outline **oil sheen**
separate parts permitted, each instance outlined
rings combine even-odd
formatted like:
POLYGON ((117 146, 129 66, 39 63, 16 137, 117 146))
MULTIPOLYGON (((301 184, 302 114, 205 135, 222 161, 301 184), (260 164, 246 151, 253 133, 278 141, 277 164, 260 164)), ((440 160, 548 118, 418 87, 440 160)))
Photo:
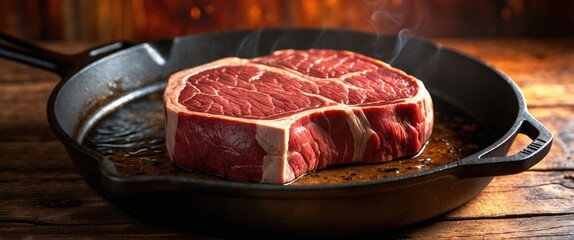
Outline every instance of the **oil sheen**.
MULTIPOLYGON (((233 181, 222 177, 184 170, 174 165, 168 156, 165 144, 164 117, 164 110, 160 93, 153 93, 130 102, 103 118, 89 132, 85 139, 84 144, 109 158, 115 165, 119 173, 129 176, 142 175, 156 175, 181 176, 219 181, 233 181)), ((367 181, 419 172, 447 164, 472 154, 484 147, 487 140, 487 136, 477 123, 461 112, 439 99, 433 99, 435 110, 435 121, 431 138, 422 151, 416 156, 379 164, 355 165, 332 167, 307 174, 293 182, 292 185, 330 184, 367 181)))

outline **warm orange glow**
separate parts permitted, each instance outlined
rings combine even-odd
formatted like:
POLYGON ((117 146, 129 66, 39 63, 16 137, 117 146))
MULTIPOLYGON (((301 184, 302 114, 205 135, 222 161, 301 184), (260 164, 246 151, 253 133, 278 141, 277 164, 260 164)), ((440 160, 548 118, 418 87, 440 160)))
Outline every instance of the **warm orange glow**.
POLYGON ((126 39, 149 40, 203 32, 240 29, 275 28, 337 28, 386 34, 396 34, 406 29, 417 36, 428 37, 467 36, 517 36, 521 35, 542 36, 565 33, 570 34, 574 33, 574 19, 568 10, 574 6, 574 1, 520 0, 461 1, 451 0, 431 0, 427 1, 397 0, 257 0, 230 1, 224 0, 181 0, 167 1, 145 0, 115 0, 57 1, 27 0, 23 3, 2 5, 11 1, 0 0, 0 30, 33 39, 53 39, 110 41, 114 39, 126 39))
POLYGON ((331 7, 335 6, 337 5, 339 1, 337 0, 327 0, 326 2, 326 6, 331 7))
POLYGON ((205 12, 208 14, 212 14, 213 13, 215 9, 213 5, 207 5, 205 8, 205 12))
POLYGON ((259 27, 258 25, 262 24, 261 23, 261 17, 262 13, 261 8, 257 5, 252 5, 249 10, 250 22, 252 27, 259 27))
POLYGON ((198 20, 201 16, 201 11, 199 7, 195 6, 193 7, 192 7, 190 11, 190 15, 193 20, 198 20))
POLYGON ((303 18, 301 19, 303 24, 303 25, 307 25, 311 23, 317 22, 318 18, 319 10, 318 2, 316 1, 302 1, 302 7, 301 14, 303 18))

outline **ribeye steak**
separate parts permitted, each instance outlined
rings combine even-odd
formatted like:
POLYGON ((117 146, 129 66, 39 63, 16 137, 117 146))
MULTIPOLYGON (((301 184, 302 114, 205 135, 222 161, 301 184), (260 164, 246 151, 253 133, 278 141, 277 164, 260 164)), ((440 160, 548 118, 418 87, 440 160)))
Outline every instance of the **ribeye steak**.
POLYGON ((279 50, 270 55, 252 59, 226 58, 193 68, 180 71, 170 76, 164 95, 166 111, 166 143, 170 158, 180 167, 215 174, 242 181, 281 184, 288 183, 308 172, 334 165, 358 163, 380 163, 417 154, 427 141, 431 133, 433 122, 433 108, 431 98, 421 81, 381 61, 359 54, 347 51, 310 49, 312 50, 279 50))

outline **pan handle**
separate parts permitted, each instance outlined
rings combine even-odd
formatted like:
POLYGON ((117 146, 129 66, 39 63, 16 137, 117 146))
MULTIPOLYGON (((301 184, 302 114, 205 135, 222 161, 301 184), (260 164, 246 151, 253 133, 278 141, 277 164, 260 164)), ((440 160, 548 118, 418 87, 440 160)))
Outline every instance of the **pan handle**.
POLYGON ((527 112, 525 112, 521 122, 508 137, 494 148, 476 158, 469 158, 460 162, 457 168, 459 172, 458 176, 463 178, 470 177, 482 177, 495 176, 519 173, 528 169, 543 159, 548 153, 551 147, 553 139, 552 133, 543 125, 527 112), (519 132, 528 136, 532 141, 530 144, 516 154, 509 156, 490 156, 503 145, 510 146, 505 144, 509 141, 513 141, 519 132))
POLYGON ((54 52, 16 38, 0 32, 0 56, 53 72, 63 77, 67 76, 70 73, 81 68, 90 63, 119 50, 127 48, 136 44, 127 42, 116 42, 104 45, 76 55, 66 55, 54 52))

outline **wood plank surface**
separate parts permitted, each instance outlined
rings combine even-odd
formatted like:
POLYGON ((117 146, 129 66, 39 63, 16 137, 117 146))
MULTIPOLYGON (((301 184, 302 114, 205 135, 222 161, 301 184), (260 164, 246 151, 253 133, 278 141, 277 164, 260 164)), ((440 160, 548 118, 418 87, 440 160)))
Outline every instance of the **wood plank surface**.
MULTIPOLYGON (((474 239, 525 238, 574 239, 574 38, 563 39, 437 39, 443 46, 456 49, 476 57, 508 74, 524 92, 531 114, 549 128, 555 136, 553 147, 545 159, 529 170, 519 174, 497 177, 475 198, 466 204, 444 215, 414 225, 363 237, 390 238, 419 238, 426 239, 449 238, 474 239)), ((126 213, 108 202, 95 192, 84 182, 67 155, 63 146, 52 134, 46 118, 46 102, 51 91, 58 81, 57 75, 0 58, 0 238, 53 239, 118 239, 135 238, 158 239, 190 239, 227 237, 210 234, 187 232, 144 222, 126 213)), ((71 53, 80 51, 94 45, 89 43, 41 43, 46 47, 62 52, 71 53)), ((533 140, 521 135, 514 143, 511 154, 519 151, 533 140)))
POLYGON ((479 40, 438 40, 444 47, 456 49, 484 61, 505 73, 518 84, 525 96, 529 107, 542 106, 556 106, 565 105, 570 107, 574 105, 574 82, 572 78, 574 71, 574 42, 570 39, 490 39, 484 43, 479 40))

